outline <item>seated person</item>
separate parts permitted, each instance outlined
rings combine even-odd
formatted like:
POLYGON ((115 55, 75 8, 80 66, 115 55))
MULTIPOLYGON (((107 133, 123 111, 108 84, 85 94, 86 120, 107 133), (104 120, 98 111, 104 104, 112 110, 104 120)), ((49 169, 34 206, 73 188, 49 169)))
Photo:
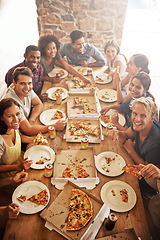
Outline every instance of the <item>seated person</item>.
MULTIPOLYGON (((33 125, 33 124, 42 111, 43 105, 41 101, 32 88, 32 79, 33 75, 31 70, 29 68, 25 67, 18 67, 20 68, 16 68, 13 74, 13 82, 8 88, 6 93, 5 98, 9 98, 8 97, 12 98, 18 102, 20 106, 21 112, 22 117, 21 118, 20 128, 22 132, 28 135, 33 135, 38 133, 41 132, 43 133, 48 131, 48 126, 37 125, 33 125), (31 113, 31 106, 33 106, 32 111, 31 113)), ((65 126, 65 121, 58 120, 60 121, 56 122, 54 126, 55 126, 56 130, 62 130, 65 126)))
MULTIPOLYGON (((105 46, 104 51, 106 55, 107 59, 107 63, 108 67, 107 72, 110 72, 116 68, 119 67, 120 78, 121 76, 122 80, 127 74, 126 69, 127 65, 127 61, 126 57, 122 54, 120 53, 120 49, 116 41, 112 40, 110 42, 109 40, 105 46)), ((112 87, 115 88, 115 86, 112 87)))
POLYGON ((54 69, 55 64, 56 64, 62 67, 68 71, 70 73, 75 76, 80 78, 84 81, 90 83, 90 82, 87 78, 82 75, 77 71, 62 58, 59 52, 60 44, 58 40, 54 35, 50 34, 40 36, 38 43, 38 45, 41 52, 41 63, 43 67, 44 72, 43 73, 43 80, 52 81, 50 82, 56 83, 60 81, 60 80, 55 77, 49 77, 48 74, 50 72, 54 69))
MULTIPOLYGON (((105 134, 110 137, 114 140, 118 140, 123 143, 124 143, 124 147, 129 154, 132 158, 135 164, 142 164, 147 165, 145 164, 151 163, 157 166, 160 166, 160 159, 156 156, 160 156, 160 127, 158 123, 154 119, 157 109, 155 102, 149 97, 146 98, 142 97, 134 100, 131 105, 132 115, 132 126, 127 129, 128 130, 122 131, 114 131, 110 130, 105 134)), ((152 197, 155 193, 151 187, 142 179, 139 183, 141 188, 142 196, 148 198, 152 197)))
MULTIPOLYGON (((1 206, 0 209, 0 229, 6 225, 8 219, 16 219, 19 214, 19 206, 17 204, 13 203, 12 203, 7 206, 1 206)), ((13 177, 11 178, 1 179, 0 183, 0 187, 3 187, 8 185, 14 182, 15 183, 23 182, 27 180, 28 174, 28 173, 22 171, 18 173, 13 177)))
POLYGON ((81 31, 77 30, 71 32, 70 36, 71 42, 69 43, 65 43, 62 48, 60 52, 60 53, 63 59, 64 56, 66 56, 68 63, 72 65, 80 65, 84 67, 100 67, 105 65, 106 64, 105 59, 103 56, 95 46, 91 44, 87 43, 85 43, 84 39, 84 35, 81 31), (93 63, 92 61, 92 57, 95 61, 93 63))
POLYGON ((107 132, 107 136, 111 137, 114 140, 118 140, 124 143, 124 146, 126 150, 131 156, 136 164, 140 164, 141 163, 145 165, 149 163, 152 163, 156 165, 160 165, 160 161, 157 157, 160 153, 160 147, 159 149, 160 141, 160 127, 158 123, 154 120, 155 112, 156 114, 157 107, 154 101, 149 97, 146 98, 142 97, 134 100, 133 101, 131 105, 132 115, 132 126, 127 129, 128 130, 122 131, 117 131, 119 130, 113 131, 111 130, 107 132), (136 142, 132 142, 133 139, 136 142))
MULTIPOLYGON (((131 82, 130 87, 130 95, 131 99, 129 102, 125 103, 120 103, 118 105, 114 105, 108 106, 104 108, 101 110, 101 114, 104 115, 111 109, 114 109, 124 114, 125 116, 127 126, 130 127, 132 123, 131 116, 131 111, 130 106, 131 102, 135 99, 137 99, 143 96, 146 97, 148 96, 148 92, 151 82, 151 80, 148 74, 144 72, 140 72, 134 76, 131 82)), ((118 123, 118 112, 116 112, 115 115, 112 116, 112 121, 114 125, 115 126, 120 130, 124 130, 125 128, 118 123)), ((117 96, 117 99, 119 103, 119 97, 119 96, 117 96)))
POLYGON ((21 140, 26 143, 33 142, 34 138, 23 135, 20 136, 19 131, 18 132, 19 128, 21 119, 20 105, 13 99, 11 98, 7 98, 0 101, 0 155, 0 177, 1 179, 15 176, 15 173, 18 171, 25 169, 25 170, 29 169, 32 163, 32 160, 22 160, 21 147, 21 140))
MULTIPOLYGON (((150 71, 149 72, 148 66, 149 62, 147 57, 145 55, 141 54, 134 54, 130 59, 128 63, 127 64, 126 72, 128 72, 128 73, 124 78, 120 79, 121 84, 121 88, 119 89, 125 89, 127 93, 129 92, 127 92, 129 88, 129 84, 134 76, 138 73, 142 71, 147 73, 148 75, 150 71)), ((116 77, 117 75, 115 71, 115 74, 113 76, 114 85, 116 86, 117 84, 116 77)))
POLYGON ((157 193, 154 197, 149 200, 148 209, 150 213, 152 220, 155 226, 154 229, 153 237, 156 237, 153 239, 159 239, 160 233, 160 170, 159 168, 152 164, 145 165, 139 164, 141 165, 137 165, 137 167, 140 171, 139 173, 144 177, 146 182, 153 188, 157 191, 157 193))
POLYGON ((39 95, 41 93, 42 87, 43 67, 40 64, 40 51, 38 47, 33 45, 29 45, 26 49, 24 55, 25 60, 21 63, 18 64, 10 69, 7 73, 5 77, 5 82, 7 83, 7 87, 13 83, 13 74, 14 70, 18 67, 26 67, 30 68, 33 74, 33 89, 35 92, 35 93, 39 95))

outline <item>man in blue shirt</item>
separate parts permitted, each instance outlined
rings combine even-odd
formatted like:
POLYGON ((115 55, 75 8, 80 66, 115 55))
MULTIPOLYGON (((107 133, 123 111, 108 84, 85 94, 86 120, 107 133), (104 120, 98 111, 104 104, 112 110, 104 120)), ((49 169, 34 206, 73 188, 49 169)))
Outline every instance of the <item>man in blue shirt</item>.
POLYGON ((72 65, 80 65, 84 67, 100 67, 105 65, 106 63, 105 59, 103 56, 95 46, 91 44, 87 43, 85 43, 84 39, 84 35, 81 31, 77 30, 75 30, 70 34, 71 42, 69 43, 65 43, 62 48, 60 52, 60 53, 63 59, 64 56, 66 56, 68 63, 72 65), (93 62, 92 63, 92 58, 96 60, 93 62))

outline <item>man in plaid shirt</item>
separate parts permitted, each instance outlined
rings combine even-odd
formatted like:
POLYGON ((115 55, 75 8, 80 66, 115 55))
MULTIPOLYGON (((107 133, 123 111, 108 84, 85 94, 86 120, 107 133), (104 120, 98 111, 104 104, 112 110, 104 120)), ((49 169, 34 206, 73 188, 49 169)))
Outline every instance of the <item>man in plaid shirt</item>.
POLYGON ((21 63, 18 64, 10 69, 7 73, 5 77, 5 81, 7 84, 7 88, 13 81, 13 74, 14 70, 18 67, 26 67, 30 68, 33 74, 33 90, 38 94, 36 95, 40 95, 42 88, 43 84, 42 80, 43 74, 43 68, 41 64, 40 63, 40 58, 41 56, 40 51, 38 47, 33 45, 30 45, 26 48, 24 56, 25 60, 21 63))

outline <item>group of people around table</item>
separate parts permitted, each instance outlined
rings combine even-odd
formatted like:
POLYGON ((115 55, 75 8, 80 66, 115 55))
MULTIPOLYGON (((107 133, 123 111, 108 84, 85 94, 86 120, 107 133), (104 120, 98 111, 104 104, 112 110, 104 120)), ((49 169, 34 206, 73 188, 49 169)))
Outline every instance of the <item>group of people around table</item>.
MULTIPOLYGON (((32 142, 36 134, 47 132, 48 126, 36 125, 35 121, 42 111, 43 106, 42 102, 46 100, 47 94, 41 94, 44 80, 54 83, 61 81, 55 77, 50 77, 48 74, 54 69, 55 65, 59 66, 67 70, 71 74, 82 79, 85 83, 90 81, 73 68, 74 66, 93 67, 101 67, 107 65, 107 69, 108 77, 112 76, 113 88, 117 90, 117 100, 118 104, 109 106, 101 110, 101 115, 105 115, 110 109, 116 110, 111 120, 118 130, 113 130, 107 132, 107 136, 115 140, 123 141, 125 150, 131 155, 135 164, 144 178, 142 185, 140 181, 143 196, 143 190, 150 186, 156 190, 150 201, 149 209, 152 209, 151 213, 155 226, 160 228, 160 197, 158 192, 160 175, 160 162, 159 158, 160 152, 160 126, 156 119, 157 111, 157 107, 152 96, 149 91, 151 80, 148 67, 148 58, 142 54, 134 54, 129 60, 121 53, 118 45, 114 40, 108 41, 104 49, 105 56, 93 45, 84 41, 84 35, 80 30, 75 30, 70 35, 71 42, 65 44, 61 47, 58 38, 52 34, 46 34, 39 37, 38 46, 31 45, 27 47, 24 56, 24 61, 11 68, 7 73, 5 79, 8 88, 5 97, 0 102, 0 169, 1 187, 7 186, 6 190, 16 183, 22 182, 26 180, 27 176, 26 170, 31 166, 32 161, 27 159, 22 160, 23 156, 21 149, 21 142, 28 143, 32 142), (118 112, 123 113, 126 119, 126 126, 122 127, 118 121, 118 112)), ((11 205, 1 208, 2 214, 9 213, 9 218, 15 218, 19 212, 18 206, 11 205)), ((67 122, 59 120, 55 125, 56 130, 63 130, 67 122)), ((0 223, 2 227, 5 223, 5 221, 0 223)))

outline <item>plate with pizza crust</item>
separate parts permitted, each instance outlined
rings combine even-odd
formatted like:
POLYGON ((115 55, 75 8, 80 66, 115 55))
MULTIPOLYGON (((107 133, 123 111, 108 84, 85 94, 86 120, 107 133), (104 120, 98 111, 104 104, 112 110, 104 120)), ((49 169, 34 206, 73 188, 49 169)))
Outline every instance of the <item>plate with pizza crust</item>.
POLYGON ((60 73, 62 79, 63 78, 64 78, 68 76, 68 72, 66 70, 59 68, 54 68, 49 74, 48 72, 48 76, 51 77, 55 77, 57 73, 60 73))
POLYGON ((26 214, 33 214, 38 212, 42 210, 46 207, 49 202, 50 198, 50 194, 49 190, 46 185, 38 181, 27 181, 18 186, 13 193, 12 198, 12 202, 18 204, 20 209, 20 212, 26 214), (17 199, 19 197, 22 195, 22 196, 26 196, 27 199, 34 195, 39 193, 44 190, 46 190, 47 191, 48 199, 46 204, 44 205, 37 205, 37 204, 30 201, 26 200, 23 202, 17 199))
POLYGON ((109 206, 111 210, 119 212, 126 212, 130 210, 135 206, 137 199, 137 198, 136 194, 134 190, 130 185, 125 182, 118 180, 114 180, 108 182, 102 186, 100 194, 101 196, 102 201, 108 206, 109 206), (122 196, 120 193, 121 189, 122 191, 123 189, 126 190, 128 197, 128 201, 126 202, 122 201, 122 196))
POLYGON ((98 171, 102 173, 102 174, 106 176, 115 177, 121 175, 124 171, 122 170, 125 165, 126 167, 126 163, 125 161, 119 154, 112 152, 103 152, 101 153, 95 157, 95 164, 98 171))
POLYGON ((56 123, 57 121, 61 120, 65 120, 66 118, 66 116, 64 112, 58 109, 48 109, 46 110, 40 114, 40 120, 42 124, 47 125, 52 125, 56 123))
POLYGON ((87 74, 87 68, 82 66, 75 66, 74 69, 78 71, 80 74, 85 75, 87 74))
POLYGON ((66 97, 67 99, 68 93, 68 92, 65 88, 59 87, 52 87, 54 88, 50 88, 45 92, 48 93, 48 98, 52 100, 56 100, 56 97, 53 97, 53 94, 59 93, 60 90, 60 94, 62 91, 62 99, 63 101, 66 97))
MULTIPOLYGON (((115 128, 116 128, 113 124, 111 120, 112 115, 116 112, 115 110, 111 109, 106 113, 106 114, 105 116, 101 116, 100 118, 100 122, 102 126, 106 128, 108 124, 112 125, 114 129, 115 128), (102 119, 104 118, 105 120, 102 119)), ((125 118, 122 114, 118 113, 118 123, 122 125, 123 126, 124 126, 126 122, 125 118)))
POLYGON ((53 149, 48 146, 42 145, 36 145, 34 146, 33 146, 26 151, 24 155, 24 159, 27 158, 30 160, 33 160, 33 162, 31 166, 31 168, 36 169, 44 169, 46 164, 51 163, 49 164, 53 164, 53 163, 55 159, 55 153, 53 149), (38 162, 43 159, 43 160, 44 163, 39 164, 36 162, 38 162))
POLYGON ((104 73, 100 74, 99 74, 95 76, 95 82, 98 84, 107 84, 111 82, 112 80, 112 78, 111 75, 108 79, 108 74, 104 73))
POLYGON ((97 95, 98 99, 104 102, 113 102, 117 101, 117 91, 116 91, 112 89, 103 89, 99 91, 98 90, 97 95))

